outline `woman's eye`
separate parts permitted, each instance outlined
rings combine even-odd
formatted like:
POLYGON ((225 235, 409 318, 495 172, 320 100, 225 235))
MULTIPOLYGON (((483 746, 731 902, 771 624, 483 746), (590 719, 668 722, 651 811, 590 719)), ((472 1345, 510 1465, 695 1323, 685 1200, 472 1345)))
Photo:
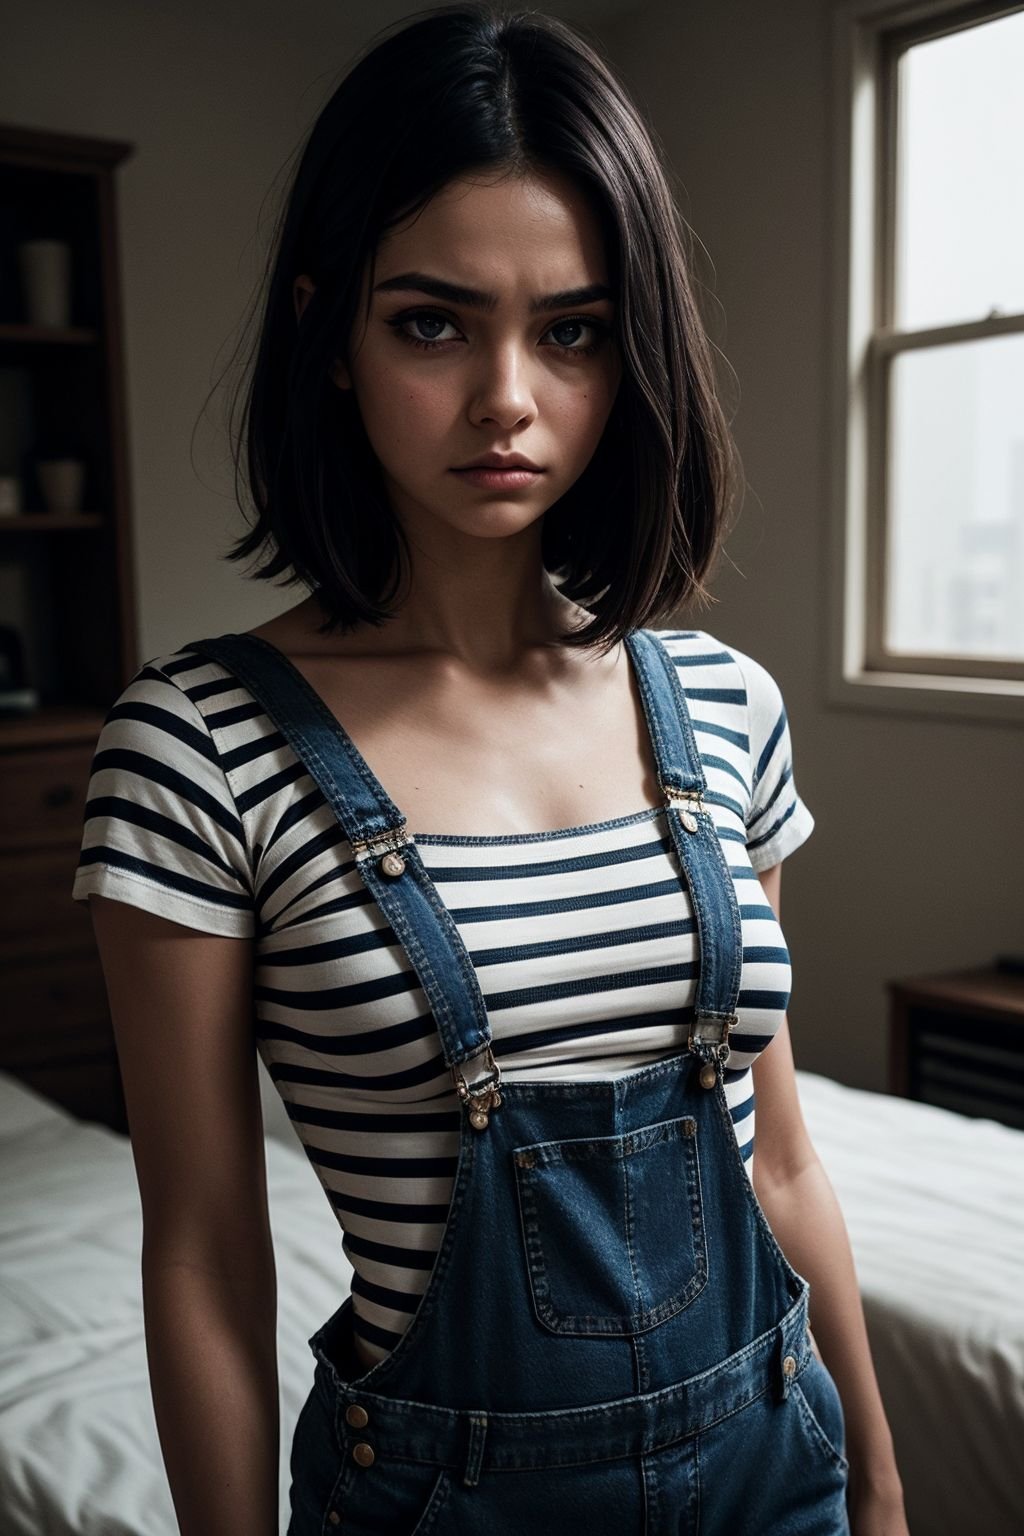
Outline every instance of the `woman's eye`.
POLYGON ((438 344, 440 338, 438 331, 453 324, 447 318, 429 311, 418 311, 399 316, 388 323, 399 328, 397 333, 404 339, 423 346, 432 346, 438 344), (407 325, 424 326, 427 330, 427 337, 412 335, 402 327, 407 325))
POLYGON ((599 350, 609 336, 609 328, 602 322, 583 317, 560 320, 551 329, 551 333, 568 331, 577 333, 581 330, 592 333, 592 342, 585 346, 576 346, 570 345, 559 349, 589 355, 599 350))
MULTIPOLYGON (((557 321, 546 334, 560 336, 554 347, 569 356, 593 355, 609 340, 610 329, 605 323, 590 317, 579 316, 557 321), (587 345, 574 344, 578 339, 581 330, 592 334, 593 340, 587 345)), ((456 330, 455 324, 445 316, 429 310, 408 311, 391 318, 387 322, 401 339, 421 348, 428 349, 444 346, 450 338, 441 335, 447 325, 456 330), (411 334, 407 327, 427 329, 428 336, 411 334)))

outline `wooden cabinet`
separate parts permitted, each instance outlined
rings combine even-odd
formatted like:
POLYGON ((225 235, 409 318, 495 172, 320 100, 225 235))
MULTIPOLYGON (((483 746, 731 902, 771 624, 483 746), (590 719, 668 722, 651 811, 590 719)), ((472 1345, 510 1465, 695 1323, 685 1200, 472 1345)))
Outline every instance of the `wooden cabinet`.
POLYGON ((890 1090, 900 1095, 1024 1128, 1024 973, 992 966, 890 982, 890 1090))
POLYGON ((0 947, 5 1007, 0 1012, 0 1066, 76 1113, 125 1130, 124 1108, 104 985, 87 905, 71 901, 93 748, 111 702, 138 668, 134 599, 116 210, 115 170, 133 151, 129 144, 0 125, 0 476, 17 483, 19 508, 0 511, 0 620, 8 650, 13 641, 23 665, 20 694, 7 685, 0 720, 0 947), (26 241, 59 241, 69 255, 70 309, 66 323, 43 323, 28 301, 19 255, 26 241), (41 459, 72 458, 83 465, 82 495, 75 510, 50 510, 39 468, 41 459))

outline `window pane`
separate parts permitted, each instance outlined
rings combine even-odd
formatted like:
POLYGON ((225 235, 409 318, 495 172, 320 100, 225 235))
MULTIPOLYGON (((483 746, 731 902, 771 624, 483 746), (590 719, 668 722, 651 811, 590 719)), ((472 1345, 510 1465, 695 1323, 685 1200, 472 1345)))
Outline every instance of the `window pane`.
POLYGON ((895 324, 905 329, 983 318, 996 308, 1008 313, 1024 309, 1024 11, 910 47, 900 59, 896 241, 895 324))
POLYGON ((1024 659, 1024 335, 1015 334, 898 354, 892 364, 884 643, 887 649, 922 654, 955 654, 991 658, 1024 659))

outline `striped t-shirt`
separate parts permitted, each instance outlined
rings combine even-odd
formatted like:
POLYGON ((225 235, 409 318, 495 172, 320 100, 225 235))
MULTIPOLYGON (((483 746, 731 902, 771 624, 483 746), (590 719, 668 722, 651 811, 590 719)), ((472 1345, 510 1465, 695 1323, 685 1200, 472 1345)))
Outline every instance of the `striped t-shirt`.
MULTIPOLYGON (((419 979, 360 876, 349 844, 318 787, 247 688, 223 666, 184 649, 148 661, 122 691, 106 717, 93 757, 74 900, 98 892, 208 933, 252 938, 256 1043, 337 1217, 350 1264, 357 1345, 368 1367, 387 1355, 407 1328, 428 1281, 446 1222, 457 1160, 461 1109, 419 979)), ((539 833, 468 836, 412 835, 476 968, 503 1080, 608 1078, 685 1049, 698 957, 694 915, 662 808, 643 808, 605 821, 539 833)), ((779 687, 764 666, 703 631, 657 631, 679 669, 708 786, 705 796, 733 877, 742 921, 743 969, 725 1088, 747 1171, 754 1147, 753 1061, 781 1026, 790 995, 790 959, 781 929, 756 877, 802 844, 815 824, 794 783, 788 720, 779 687)))

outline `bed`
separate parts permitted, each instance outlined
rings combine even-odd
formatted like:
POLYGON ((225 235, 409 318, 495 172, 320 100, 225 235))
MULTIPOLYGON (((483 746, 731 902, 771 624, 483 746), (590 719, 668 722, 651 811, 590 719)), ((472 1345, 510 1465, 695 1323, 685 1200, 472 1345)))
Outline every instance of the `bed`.
MULTIPOLYGON (((984 1119, 845 1086, 816 1073, 796 1073, 806 1122, 837 1192, 850 1231, 878 1375, 895 1437, 913 1536, 1018 1536, 1024 1529, 1024 1316, 1024 1132, 984 1119)), ((160 1456, 147 1377, 139 1268, 141 1218, 130 1145, 103 1125, 77 1120, 8 1074, 0 1073, 0 1530, 3 1536, 175 1536, 177 1528, 160 1456)), ((261 1063, 270 1205, 278 1269, 281 1408, 280 1529, 287 1527, 288 1451, 295 1421, 312 1379, 313 1359, 305 1341, 346 1295, 351 1276, 336 1223, 261 1063)))

